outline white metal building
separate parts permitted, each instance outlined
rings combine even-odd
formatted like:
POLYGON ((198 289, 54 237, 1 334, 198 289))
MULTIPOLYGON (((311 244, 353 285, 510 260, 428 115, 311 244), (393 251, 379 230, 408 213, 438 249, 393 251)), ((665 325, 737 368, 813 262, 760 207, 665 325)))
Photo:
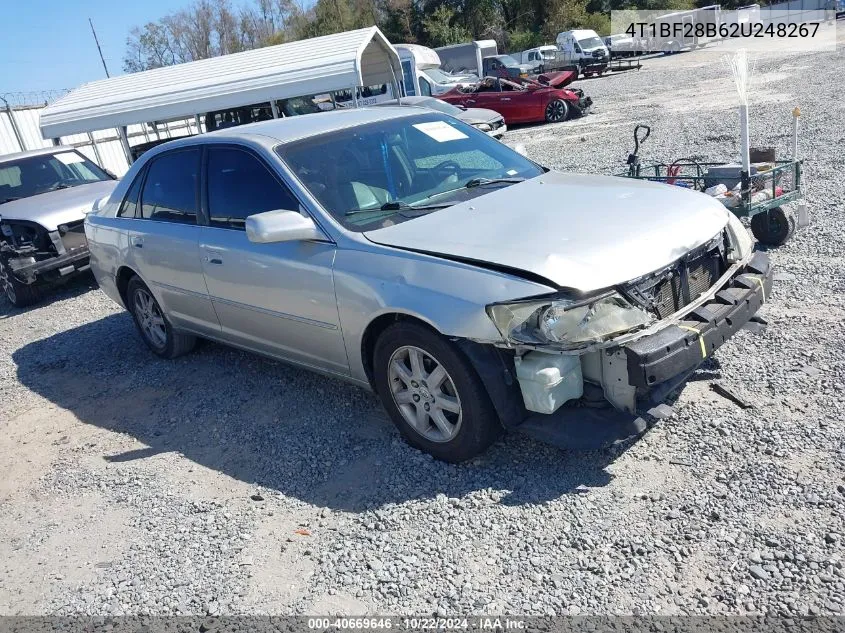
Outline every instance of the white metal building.
POLYGON ((126 133, 127 126, 148 122, 193 119, 199 124, 201 114, 265 102, 272 104, 273 116, 279 116, 274 100, 351 89, 354 101, 358 88, 379 84, 391 85, 398 95, 401 67, 397 52, 376 26, 357 30, 304 40, 115 77, 85 84, 46 107, 40 114, 41 135, 46 139, 116 128, 121 136, 124 151, 129 158, 129 144, 126 133))

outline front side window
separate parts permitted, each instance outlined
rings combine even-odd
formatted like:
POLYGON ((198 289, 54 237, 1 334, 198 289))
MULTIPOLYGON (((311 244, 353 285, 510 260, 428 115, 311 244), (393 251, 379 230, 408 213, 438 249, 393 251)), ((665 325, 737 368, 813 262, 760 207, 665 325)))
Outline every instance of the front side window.
POLYGON ((199 149, 170 151, 153 159, 149 166, 141 197, 141 218, 152 220, 179 223, 195 224, 197 216, 197 201, 198 179, 201 153, 199 149))
POLYGON ((419 81, 420 85, 420 89, 421 95, 426 96, 432 96, 432 91, 430 83, 426 80, 420 77, 419 81))
POLYGON ((22 158, 17 160, 0 163, 0 203, 73 187, 112 179, 105 171, 76 151, 64 151, 53 154, 46 154, 22 158))
POLYGON ((457 120, 433 112, 372 123, 324 134, 280 146, 277 151, 303 184, 330 214, 351 231, 364 231, 409 220, 485 194, 499 187, 508 186, 518 180, 532 178, 543 173, 543 169, 501 143, 457 120))
POLYGON ((207 170, 208 206, 210 226, 225 228, 244 229, 247 216, 274 210, 298 210, 299 203, 289 190, 280 183, 256 157, 247 152, 232 148, 213 148, 208 150, 207 170))

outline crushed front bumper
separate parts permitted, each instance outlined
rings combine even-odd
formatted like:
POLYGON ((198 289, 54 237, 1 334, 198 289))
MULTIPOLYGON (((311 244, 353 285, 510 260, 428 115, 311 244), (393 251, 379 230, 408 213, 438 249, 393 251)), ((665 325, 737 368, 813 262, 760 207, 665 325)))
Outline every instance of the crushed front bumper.
POLYGON ((88 245, 67 251, 62 255, 47 259, 37 260, 33 257, 24 256, 10 259, 9 266, 15 277, 25 284, 32 284, 40 281, 51 282, 90 269, 88 245))
POLYGON ((669 326, 651 335, 624 346, 627 363, 629 384, 640 389, 654 390, 661 385, 687 375, 723 344, 754 316, 771 292, 772 278, 772 266, 766 253, 757 252, 743 270, 738 274, 709 301, 698 307, 677 324, 669 326))

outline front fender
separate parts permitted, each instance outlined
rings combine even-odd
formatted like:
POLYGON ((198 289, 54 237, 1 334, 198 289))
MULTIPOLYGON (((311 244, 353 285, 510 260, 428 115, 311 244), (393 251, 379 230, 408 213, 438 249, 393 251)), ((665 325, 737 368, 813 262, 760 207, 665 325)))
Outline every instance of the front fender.
POLYGON ((415 317, 447 336, 491 343, 503 342, 500 334, 486 313, 486 305, 494 302, 552 293, 556 288, 502 273, 463 263, 386 247, 377 247, 372 250, 340 249, 335 260, 334 273, 339 315, 352 376, 366 382, 367 377, 361 352, 363 335, 369 325, 380 316, 397 313, 415 317))

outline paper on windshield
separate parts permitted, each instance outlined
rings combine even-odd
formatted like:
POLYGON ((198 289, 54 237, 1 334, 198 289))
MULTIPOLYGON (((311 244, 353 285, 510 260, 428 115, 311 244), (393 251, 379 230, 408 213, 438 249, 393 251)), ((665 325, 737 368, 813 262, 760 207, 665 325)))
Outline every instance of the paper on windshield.
POLYGON ((438 142, 444 142, 469 138, 464 133, 443 121, 424 122, 412 125, 414 127, 438 142))
POLYGON ((66 165, 71 165, 71 164, 84 162, 84 158, 75 152, 63 152, 54 155, 61 162, 66 165))

